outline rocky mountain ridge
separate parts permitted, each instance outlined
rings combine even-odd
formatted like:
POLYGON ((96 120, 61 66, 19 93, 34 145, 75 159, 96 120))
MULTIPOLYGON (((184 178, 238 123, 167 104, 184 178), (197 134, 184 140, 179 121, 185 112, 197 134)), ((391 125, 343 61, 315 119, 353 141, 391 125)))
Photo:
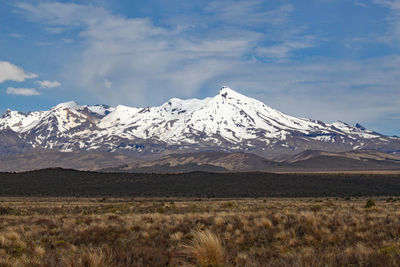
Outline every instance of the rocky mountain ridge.
POLYGON ((25 114, 17 111, 7 110, 0 119, 0 155, 15 154, 38 150, 48 150, 66 152, 85 151, 118 152, 144 156, 154 155, 160 156, 172 153, 183 153, 200 151, 239 152, 253 153, 269 159, 284 155, 293 155, 308 150, 318 150, 334 152, 357 150, 374 150, 390 153, 398 153, 400 149, 400 138, 387 136, 368 130, 358 124, 352 126, 343 122, 327 123, 314 120, 298 118, 280 112, 255 99, 244 96, 227 87, 222 87, 216 96, 203 99, 192 99, 184 100, 173 98, 161 106, 142 108, 134 108, 120 105, 115 107, 104 105, 88 106, 70 102, 60 104, 46 111, 38 111, 25 114))

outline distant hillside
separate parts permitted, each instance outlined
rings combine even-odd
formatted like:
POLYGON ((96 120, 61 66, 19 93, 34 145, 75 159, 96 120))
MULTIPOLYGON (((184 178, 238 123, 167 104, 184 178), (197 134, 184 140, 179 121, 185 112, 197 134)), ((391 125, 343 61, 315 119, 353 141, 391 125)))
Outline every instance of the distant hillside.
POLYGON ((203 152, 193 153, 171 154, 153 160, 144 162, 130 169, 131 172, 167 172, 172 170, 179 171, 194 171, 198 170, 209 171, 248 171, 265 170, 277 167, 279 163, 269 160, 268 160, 256 155, 248 153, 239 153, 203 152))
POLYGON ((140 157, 132 155, 114 152, 85 151, 71 152, 63 152, 38 150, 33 153, 24 153, 16 155, 11 155, 0 158, 0 171, 27 171, 31 170, 58 167, 70 169, 110 172, 164 173, 203 171, 212 172, 245 172, 252 171, 275 172, 310 172, 333 171, 367 171, 400 170, 400 155, 391 154, 374 151, 328 152, 320 151, 305 151, 293 156, 276 158, 275 160, 268 160, 260 156, 249 153, 198 152, 192 153, 171 154, 159 157, 140 157))

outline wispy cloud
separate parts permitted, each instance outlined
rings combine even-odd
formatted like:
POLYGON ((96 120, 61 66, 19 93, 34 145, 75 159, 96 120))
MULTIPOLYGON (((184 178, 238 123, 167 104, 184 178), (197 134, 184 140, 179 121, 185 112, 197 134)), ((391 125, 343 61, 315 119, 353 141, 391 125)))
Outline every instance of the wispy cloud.
POLYGON ((9 62, 5 61, 0 61, 0 83, 2 83, 8 80, 11 81, 22 82, 26 80, 26 79, 30 79, 38 77, 38 75, 37 74, 29 73, 25 73, 25 71, 21 68, 9 62))
POLYGON ((377 4, 380 4, 388 7, 394 10, 400 10, 400 1, 398 0, 374 0, 373 2, 377 4))
MULTIPOLYGON (((242 63, 249 54, 254 54, 266 39, 265 34, 256 30, 251 30, 246 26, 257 24, 283 25, 295 8, 288 3, 263 12, 263 1, 228 1, 226 2, 213 2, 204 9, 209 17, 216 22, 223 20, 225 25, 233 25, 235 28, 217 27, 210 28, 202 34, 193 34, 193 29, 178 23, 176 27, 163 27, 155 25, 150 18, 127 18, 113 14, 101 7, 74 4, 54 3, 42 3, 38 4, 20 3, 16 5, 32 19, 44 23, 46 28, 75 28, 80 30, 79 37, 84 39, 86 45, 77 62, 73 63, 67 68, 66 75, 76 78, 76 82, 98 96, 114 103, 126 101, 139 105, 149 99, 157 103, 168 95, 187 97, 193 95, 200 88, 221 76, 235 72, 235 67, 242 63), (111 87, 119 89, 119 94, 109 90, 110 84, 103 81, 113 80, 111 87)), ((312 44, 293 40, 280 44, 286 50, 278 54, 273 57, 289 57, 292 51, 307 47, 312 44)), ((269 53, 265 49, 263 56, 269 53)))
POLYGON ((265 12, 262 4, 266 2, 256 0, 242 1, 230 1, 215 1, 209 4, 206 9, 207 11, 214 12, 218 20, 222 20, 226 23, 227 22, 233 24, 249 25, 253 26, 266 23, 268 24, 279 25, 285 23, 288 19, 290 15, 294 10, 294 7, 290 4, 285 4, 274 9, 266 11, 265 12))
POLYGON ((33 96, 40 95, 42 94, 35 89, 33 88, 20 88, 8 87, 6 91, 7 94, 10 95, 14 95, 29 96, 33 96))
POLYGON ((309 48, 315 46, 312 40, 311 39, 313 38, 307 38, 310 40, 298 40, 288 41, 275 45, 263 47, 259 47, 257 51, 260 56, 265 57, 274 58, 278 58, 282 59, 284 58, 288 58, 292 52, 301 49, 309 48))
POLYGON ((387 20, 390 26, 390 28, 380 39, 381 41, 386 42, 392 43, 394 42, 398 45, 400 41, 400 0, 374 0, 373 2, 376 4, 381 5, 390 9, 391 13, 388 15, 387 20))
POLYGON ((54 44, 51 42, 36 42, 35 45, 40 46, 50 46, 54 44))
POLYGON ((55 34, 59 34, 65 31, 65 28, 59 27, 45 27, 46 30, 51 33, 55 34))
MULTIPOLYGON (((110 14, 103 8, 99 7, 89 6, 69 3, 53 2, 43 2, 36 5, 31 4, 26 2, 20 2, 15 5, 22 10, 28 12, 35 18, 43 21, 52 27, 55 26, 59 28, 64 27, 79 26, 92 25, 96 24, 100 22, 110 14)), ((46 27, 47 29, 50 27, 46 27)))
POLYGON ((65 38, 61 40, 66 44, 71 44, 75 42, 75 40, 70 38, 65 38))
POLYGON ((237 31, 227 35, 218 36, 215 32, 204 36, 194 36, 176 29, 157 26, 148 18, 126 18, 112 14, 104 9, 91 6, 56 3, 42 3, 38 5, 22 3, 17 6, 26 12, 32 19, 41 21, 48 27, 77 27, 81 30, 79 36, 85 40, 86 46, 79 57, 81 59, 66 69, 70 77, 75 77, 80 86, 87 88, 100 98, 104 97, 114 103, 124 100, 139 104, 148 99, 158 102, 167 95, 190 96, 209 80, 228 71, 232 66, 231 62, 235 59, 239 61, 242 56, 252 50, 262 35, 255 32, 243 31, 237 31), (119 94, 109 90, 110 84, 105 82, 111 79, 113 88, 118 88, 119 94), (160 95, 160 89, 165 91, 160 95), (191 81, 187 80, 192 77, 191 81))
POLYGON ((363 7, 365 8, 369 6, 365 3, 363 2, 356 2, 358 1, 354 2, 355 7, 356 6, 363 7))
POLYGON ((61 86, 61 83, 57 81, 51 81, 46 80, 42 81, 37 81, 38 85, 39 83, 40 88, 44 89, 48 89, 55 88, 61 86))
POLYGON ((24 39, 24 35, 17 33, 10 33, 9 35, 14 38, 19 39, 24 39))

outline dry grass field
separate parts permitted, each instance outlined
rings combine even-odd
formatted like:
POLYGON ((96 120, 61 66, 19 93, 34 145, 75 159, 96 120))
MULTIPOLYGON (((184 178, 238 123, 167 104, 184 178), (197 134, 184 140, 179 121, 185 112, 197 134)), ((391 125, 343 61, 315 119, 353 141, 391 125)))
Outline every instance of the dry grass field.
POLYGON ((0 198, 0 266, 272 266, 400 266, 400 198, 377 198, 370 202, 365 198, 338 199, 330 198, 213 200, 199 199, 114 199, 42 198, 0 198))

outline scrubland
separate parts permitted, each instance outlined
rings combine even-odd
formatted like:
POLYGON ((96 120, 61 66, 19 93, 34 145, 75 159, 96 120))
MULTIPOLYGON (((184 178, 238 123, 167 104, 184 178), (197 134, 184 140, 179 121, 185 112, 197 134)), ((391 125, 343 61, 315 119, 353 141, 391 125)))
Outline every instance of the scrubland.
POLYGON ((379 197, 372 200, 365 198, 346 198, 252 199, 228 200, 189 199, 123 199, 35 198, 0 198, 0 266, 400 266, 400 198, 379 197))

